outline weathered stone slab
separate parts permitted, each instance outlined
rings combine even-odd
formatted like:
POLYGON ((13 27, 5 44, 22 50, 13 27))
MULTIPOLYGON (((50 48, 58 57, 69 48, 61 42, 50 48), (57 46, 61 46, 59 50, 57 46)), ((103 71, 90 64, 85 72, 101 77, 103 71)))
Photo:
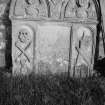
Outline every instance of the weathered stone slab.
POLYGON ((97 24, 97 15, 95 7, 93 0, 77 0, 79 1, 73 0, 44 0, 38 1, 40 0, 13 0, 11 6, 10 17, 12 21, 12 50, 13 68, 13 72, 19 72, 25 74, 29 72, 35 71, 35 73, 57 73, 66 72, 70 73, 71 76, 78 77, 82 76, 83 77, 89 76, 92 72, 94 61, 96 42, 97 28, 96 30, 97 24))
POLYGON ((94 62, 94 58, 96 41, 95 39, 96 35, 96 28, 95 24, 85 25, 87 24, 70 24, 60 23, 44 22, 20 21, 16 20, 18 21, 13 21, 12 28, 13 29, 12 34, 13 32, 12 39, 12 48, 13 68, 13 72, 19 72, 25 74, 26 74, 33 71, 36 73, 55 73, 68 72, 68 70, 70 70, 70 75, 73 76, 77 77, 81 75, 83 77, 87 76, 92 73, 93 66, 94 62), (69 65, 69 64, 71 65, 69 69, 69 65), (71 34, 71 30, 72 28, 72 32, 71 34))

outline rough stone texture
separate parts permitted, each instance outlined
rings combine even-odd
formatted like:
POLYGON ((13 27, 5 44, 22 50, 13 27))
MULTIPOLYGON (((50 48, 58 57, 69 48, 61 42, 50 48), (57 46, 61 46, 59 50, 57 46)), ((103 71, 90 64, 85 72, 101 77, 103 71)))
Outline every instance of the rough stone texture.
POLYGON ((12 2, 10 16, 12 23, 12 49, 13 69, 13 73, 20 73, 27 74, 25 73, 30 72, 34 69, 36 73, 57 73, 66 72, 70 71, 70 75, 76 77, 80 76, 85 77, 90 75, 94 71, 91 71, 93 67, 95 50, 96 40, 96 30, 97 20, 95 7, 92 1, 93 0, 78 0, 78 2, 75 1, 77 0, 45 0, 47 1, 42 0, 41 2, 38 0, 33 0, 26 2, 25 0, 19 1, 21 0, 17 0, 17 3, 15 0, 12 2))

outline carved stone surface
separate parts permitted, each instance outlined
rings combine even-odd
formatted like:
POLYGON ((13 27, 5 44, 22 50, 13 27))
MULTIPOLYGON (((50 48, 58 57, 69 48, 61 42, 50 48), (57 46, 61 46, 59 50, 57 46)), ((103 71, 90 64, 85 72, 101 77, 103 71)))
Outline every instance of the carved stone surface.
POLYGON ((96 14, 96 10, 94 4, 92 0, 14 0, 12 3, 11 12, 10 17, 12 21, 12 47, 13 71, 16 72, 24 73, 30 72, 33 70, 37 73, 56 73, 67 72, 69 71, 71 76, 73 76, 77 77, 83 75, 81 76, 86 76, 92 73, 91 69, 93 68, 95 51, 96 40, 95 38, 97 33, 96 32, 97 19, 96 14))
POLYGON ((65 17, 72 17, 85 18, 89 18, 96 17, 96 13, 95 6, 92 0, 69 0, 69 1, 66 8, 65 17))
POLYGON ((15 9, 15 13, 17 16, 30 17, 36 18, 36 17, 40 18, 41 17, 47 17, 47 13, 48 15, 47 10, 47 5, 46 5, 44 0, 40 0, 42 1, 40 2, 37 0, 17 0, 15 9))
POLYGON ((13 59, 14 69, 17 69, 15 70, 20 69, 16 72, 19 72, 23 74, 28 73, 26 72, 31 72, 28 70, 32 70, 33 66, 33 54, 32 56, 33 52, 32 54, 33 50, 33 32, 31 28, 27 26, 24 26, 24 25, 20 27, 17 32, 15 36, 16 36, 13 41, 14 46, 12 50, 13 50, 13 59))
POLYGON ((50 12, 49 10, 50 14, 50 17, 55 19, 59 19, 64 18, 64 10, 68 0, 49 0, 50 8, 50 12))
POLYGON ((68 70, 69 54, 69 46, 70 38, 69 40, 70 31, 70 27, 62 26, 54 24, 56 25, 47 24, 49 25, 44 24, 46 25, 38 25, 37 33, 36 38, 36 49, 35 53, 36 51, 35 57, 36 55, 36 59, 35 59, 37 63, 35 64, 39 66, 36 69, 37 72, 40 73, 48 73, 46 72, 56 73, 67 72, 68 70))
POLYGON ((71 75, 80 75, 81 72, 81 75, 86 76, 86 75, 89 76, 87 75, 92 74, 92 71, 91 71, 93 68, 94 59, 95 47, 95 36, 96 38, 94 30, 96 30, 94 26, 92 29, 90 25, 89 27, 85 26, 78 25, 73 27, 75 29, 73 29, 74 31, 73 36, 72 51, 72 60, 71 67, 73 71, 72 70, 71 75))
POLYGON ((77 8, 75 0, 69 0, 71 1, 68 0, 68 2, 65 9, 66 9, 65 12, 65 17, 76 17, 76 10, 77 8))
POLYGON ((47 23, 37 23, 35 20, 34 22, 28 21, 22 22, 22 20, 19 24, 19 21, 14 21, 13 24, 13 32, 12 39, 13 37, 12 46, 13 54, 12 52, 13 66, 13 71, 16 75, 17 73, 18 72, 24 74, 31 73, 33 69, 35 73, 55 73, 68 72, 69 69, 70 71, 70 75, 75 77, 82 76, 82 77, 89 76, 93 72, 92 70, 94 62, 95 46, 96 28, 95 24, 91 25, 73 24, 74 25, 70 24, 69 25, 62 23, 64 24, 59 23, 59 24, 49 22, 47 23), (72 28, 72 34, 71 31, 71 26, 72 28), (71 65, 71 67, 68 66, 71 65), (25 25, 28 24, 30 25, 25 25), (33 28, 30 27, 32 26, 33 28))
POLYGON ((14 13, 13 11, 14 14, 12 15, 16 16, 20 17, 19 16, 27 18, 29 17, 37 19, 42 18, 50 18, 54 20, 59 19, 70 18, 74 17, 77 18, 94 18, 96 17, 96 13, 95 6, 92 0, 16 0, 14 4, 15 5, 13 9, 14 13))

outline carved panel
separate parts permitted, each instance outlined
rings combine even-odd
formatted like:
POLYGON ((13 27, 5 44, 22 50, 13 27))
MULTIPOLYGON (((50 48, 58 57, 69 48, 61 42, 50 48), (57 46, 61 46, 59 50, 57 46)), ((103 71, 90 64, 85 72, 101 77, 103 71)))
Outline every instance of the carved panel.
POLYGON ((65 17, 70 17, 85 18, 90 18, 94 17, 95 18, 96 17, 96 13, 95 6, 92 0, 69 0, 67 6, 66 5, 65 17))
POLYGON ((43 18, 47 19, 49 18, 54 20, 59 19, 63 20, 65 18, 73 18, 71 17, 80 18, 96 18, 96 13, 95 6, 92 0, 16 0, 16 2, 14 6, 14 10, 12 11, 15 11, 13 15, 20 16, 22 16, 24 18, 30 18, 28 17, 34 18, 38 18, 36 19, 43 18))
POLYGON ((80 26, 75 26, 74 29, 73 39, 72 46, 72 64, 71 64, 73 72, 72 70, 71 74, 73 75, 77 75, 78 76, 79 74, 79 77, 81 72, 81 75, 85 76, 86 75, 88 76, 90 72, 91 75, 91 71, 93 68, 94 56, 95 46, 95 42, 94 38, 95 40, 94 32, 90 27, 80 26))
POLYGON ((39 1, 41 0, 17 0, 15 7, 15 13, 17 16, 30 17, 36 18, 37 17, 38 18, 43 17, 47 17, 48 16, 47 13, 48 15, 47 10, 47 6, 44 0, 39 1))
POLYGON ((14 63, 14 67, 16 67, 13 69, 20 69, 17 71, 24 74, 31 71, 28 70, 32 70, 33 66, 33 31, 30 27, 26 26, 22 26, 22 27, 18 29, 16 37, 13 39, 15 39, 13 49, 14 47, 13 52, 14 59, 13 57, 14 62, 12 63, 14 63))
POLYGON ((68 2, 65 8, 65 17, 76 17, 76 11, 77 7, 76 2, 75 0, 68 0, 68 2))
POLYGON ((49 17, 56 19, 63 19, 64 17, 64 10, 68 0, 49 0, 50 8, 50 12, 51 16, 49 17))

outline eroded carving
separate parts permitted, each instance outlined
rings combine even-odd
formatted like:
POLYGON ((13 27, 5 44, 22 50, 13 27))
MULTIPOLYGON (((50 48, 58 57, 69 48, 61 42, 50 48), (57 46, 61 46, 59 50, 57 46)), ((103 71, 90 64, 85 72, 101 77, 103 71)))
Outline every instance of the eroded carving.
POLYGON ((70 0, 69 2, 68 0, 67 6, 65 8, 65 17, 76 17, 76 10, 77 8, 75 0, 70 0))
POLYGON ((30 56, 29 52, 32 42, 31 38, 30 37, 30 31, 29 33, 27 29, 21 29, 18 33, 18 38, 16 42, 15 43, 15 47, 17 48, 18 52, 18 53, 15 58, 15 60, 16 66, 17 64, 21 72, 25 72, 24 71, 26 72, 29 68, 30 70, 30 68, 32 64, 32 58, 30 58, 30 56))
POLYGON ((47 18, 47 10, 45 9, 47 9, 45 5, 45 1, 43 0, 24 0, 26 1, 26 5, 25 9, 26 15, 30 15, 36 17, 40 16, 39 17, 41 16, 44 17, 46 16, 47 18))
POLYGON ((88 10, 89 4, 89 0, 78 0, 77 5, 78 6, 77 13, 77 17, 81 17, 86 18, 88 17, 88 10))
POLYGON ((84 65, 88 68, 91 69, 91 63, 92 65, 91 59, 93 59, 92 56, 92 52, 93 54, 92 49, 92 42, 93 44, 92 39, 92 33, 90 29, 84 27, 80 27, 78 31, 78 38, 76 42, 75 41, 75 46, 76 56, 74 62, 74 69, 75 71, 77 67, 78 69, 78 66, 84 65))
POLYGON ((70 0, 67 5, 66 7, 65 16, 66 17, 74 17, 83 18, 96 17, 96 13, 94 4, 92 0, 70 0))
POLYGON ((68 0, 49 0, 50 10, 51 17, 54 18, 60 19, 64 17, 64 10, 68 0))
POLYGON ((94 4, 92 0, 23 0, 23 3, 20 2, 22 1, 17 0, 17 4, 15 8, 15 12, 17 15, 21 14, 20 16, 28 17, 37 18, 43 18, 60 19, 69 18, 73 17, 78 18, 89 18, 96 17, 96 12, 94 4), (18 6, 21 5, 20 7, 18 6), (22 12, 24 13, 21 13, 22 12))
POLYGON ((15 14, 18 15, 20 14, 21 15, 19 16, 30 17, 36 18, 37 16, 38 18, 43 17, 47 17, 47 13, 48 15, 47 10, 46 4, 44 0, 23 0, 23 3, 21 3, 21 0, 20 1, 18 0, 16 6, 15 10, 15 14), (19 6, 20 3, 20 8, 19 6), (20 10, 20 13, 19 12, 20 10))

